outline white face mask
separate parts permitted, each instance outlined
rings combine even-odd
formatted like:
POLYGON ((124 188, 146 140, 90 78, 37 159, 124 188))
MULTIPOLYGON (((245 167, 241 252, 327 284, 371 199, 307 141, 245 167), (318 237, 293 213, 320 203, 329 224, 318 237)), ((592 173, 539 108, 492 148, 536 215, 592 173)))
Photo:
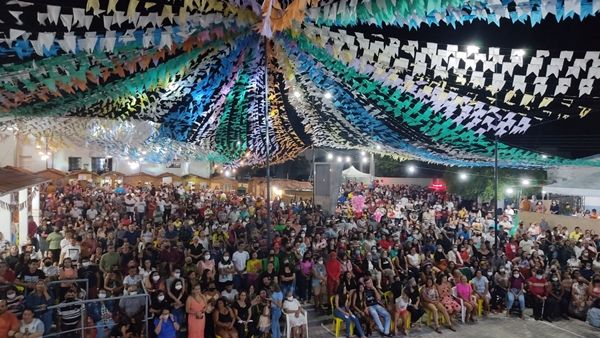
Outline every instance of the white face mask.
POLYGON ((519 276, 519 274, 518 273, 514 273, 513 276, 514 278, 518 278, 519 276))
POLYGON ((98 298, 103 299, 101 298, 106 298, 107 294, 106 296, 106 293, 99 293, 98 296, 98 298))
POLYGON ((88 267, 92 264, 91 263, 86 261, 87 262, 83 262, 82 265, 84 267, 88 267))
POLYGON ((204 259, 207 260, 209 260, 211 256, 209 255, 204 255, 204 259))
POLYGON ((174 273, 174 277, 176 278, 180 278, 181 274, 180 276, 180 273, 174 273))
POLYGON ((183 286, 179 284, 178 284, 176 285, 175 286, 176 291, 177 290, 181 290, 183 286))
POLYGON ((16 297, 16 293, 9 293, 6 295, 8 299, 14 299, 16 297))
POLYGON ((159 281, 160 277, 159 275, 156 275, 152 277, 152 280, 156 282, 159 281))
POLYGON ((539 274, 537 275, 536 276, 537 279, 542 279, 543 277, 544 276, 539 274))
POLYGON ((130 290, 129 295, 137 295, 137 291, 131 291, 130 290))
POLYGON ((160 295, 156 298, 160 301, 163 301, 165 297, 163 296, 165 295, 160 295))
POLYGON ((323 264, 323 260, 319 260, 318 263, 319 264, 323 264))
POLYGON ((225 256, 224 255, 223 260, 227 262, 229 260, 229 256, 225 256))
POLYGON ((288 301, 292 301, 293 300, 293 296, 291 296, 287 297, 287 299, 288 301))

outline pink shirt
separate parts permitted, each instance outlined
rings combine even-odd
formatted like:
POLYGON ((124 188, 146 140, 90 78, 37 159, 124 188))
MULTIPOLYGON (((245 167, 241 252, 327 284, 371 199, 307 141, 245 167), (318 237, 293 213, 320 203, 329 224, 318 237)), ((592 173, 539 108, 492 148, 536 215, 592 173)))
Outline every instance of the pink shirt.
POLYGON ((472 292, 472 290, 471 286, 467 283, 460 283, 456 285, 456 290, 458 297, 465 300, 469 300, 472 292))
POLYGON ((312 271, 312 265, 313 265, 311 261, 301 261, 300 264, 300 268, 303 274, 304 273, 306 275, 310 275, 312 271))

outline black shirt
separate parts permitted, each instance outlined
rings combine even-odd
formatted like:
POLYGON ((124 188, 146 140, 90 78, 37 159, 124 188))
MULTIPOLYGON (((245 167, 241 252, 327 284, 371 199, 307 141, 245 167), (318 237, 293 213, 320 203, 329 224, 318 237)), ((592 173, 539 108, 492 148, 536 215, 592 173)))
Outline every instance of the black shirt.
POLYGON ((372 289, 368 289, 367 287, 364 292, 366 305, 369 306, 377 305, 378 304, 376 296, 376 292, 372 289))

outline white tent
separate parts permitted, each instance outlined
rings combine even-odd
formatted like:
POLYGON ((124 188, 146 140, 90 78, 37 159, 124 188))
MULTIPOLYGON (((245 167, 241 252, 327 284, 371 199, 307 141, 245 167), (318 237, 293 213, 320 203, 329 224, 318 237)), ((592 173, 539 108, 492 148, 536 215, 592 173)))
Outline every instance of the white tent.
POLYGON ((600 197, 600 171, 577 177, 545 186, 542 188, 546 193, 550 193, 573 196, 596 197, 600 197))
POLYGON ((352 180, 360 182, 364 182, 366 183, 370 182, 371 178, 370 174, 364 173, 358 170, 353 166, 352 166, 347 169, 343 170, 342 175, 345 181, 346 180, 352 180))

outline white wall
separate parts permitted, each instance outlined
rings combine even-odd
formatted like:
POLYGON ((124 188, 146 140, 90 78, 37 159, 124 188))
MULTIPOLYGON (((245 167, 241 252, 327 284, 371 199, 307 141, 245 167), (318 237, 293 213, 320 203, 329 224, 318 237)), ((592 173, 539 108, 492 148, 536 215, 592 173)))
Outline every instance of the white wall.
POLYGON ((587 176, 600 171, 600 168, 594 167, 559 167, 557 168, 551 168, 547 170, 548 179, 549 183, 557 183, 562 182, 573 179, 577 177, 587 176))
POLYGON ((16 138, 14 135, 6 134, 2 134, 0 137, 0 167, 11 166, 16 166, 15 160, 16 158, 16 138))
MULTIPOLYGON (((91 169, 91 157, 105 157, 107 154, 85 148, 84 146, 78 147, 73 146, 59 150, 53 153, 47 161, 41 159, 40 151, 45 151, 45 149, 36 149, 35 145, 35 141, 32 137, 26 142, 17 142, 14 136, 0 138, 0 168, 8 165, 24 168, 33 172, 39 172, 47 168, 52 168, 66 172, 68 171, 68 157, 81 157, 81 168, 84 169, 86 164, 89 171, 91 169), (15 156, 17 160, 15 164, 15 156)), ((142 163, 140 171, 153 175, 158 175, 167 172, 178 175, 194 174, 203 177, 210 177, 210 162, 200 161, 181 162, 181 168, 167 168, 165 164, 146 163, 142 163)), ((113 170, 121 172, 125 174, 134 174, 140 172, 139 168, 130 168, 129 161, 121 158, 113 158, 113 170)))

